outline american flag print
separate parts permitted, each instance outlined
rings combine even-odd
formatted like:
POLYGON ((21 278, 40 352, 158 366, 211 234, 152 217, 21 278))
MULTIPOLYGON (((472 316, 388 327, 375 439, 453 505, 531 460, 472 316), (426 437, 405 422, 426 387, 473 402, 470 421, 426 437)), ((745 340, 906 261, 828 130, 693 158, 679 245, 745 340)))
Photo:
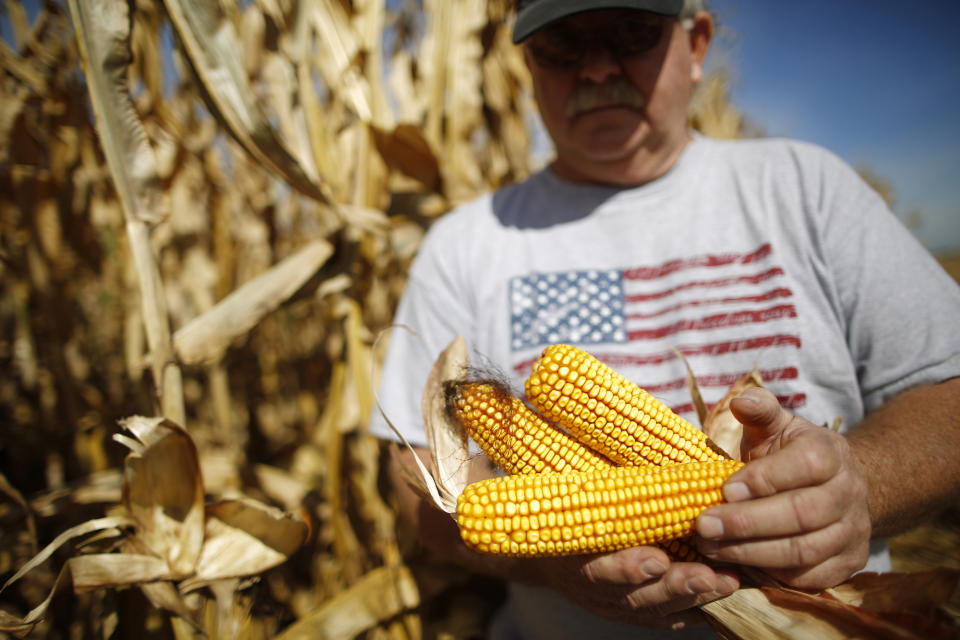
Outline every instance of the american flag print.
POLYGON ((623 272, 618 270, 587 270, 556 273, 535 274, 513 278, 510 283, 512 348, 516 350, 539 345, 570 341, 588 345, 610 342, 618 343, 627 341, 625 298, 623 291, 623 272))
MULTIPOLYGON (((759 370, 764 382, 789 388, 789 382, 798 378, 796 353, 801 347, 798 314, 784 269, 776 262, 771 243, 742 253, 706 254, 650 265, 616 269, 586 269, 545 273, 537 272, 516 276, 509 281, 510 330, 515 372, 526 372, 542 345, 564 342, 580 345, 617 370, 639 368, 655 374, 642 385, 652 394, 688 398, 686 377, 677 377, 674 363, 680 353, 690 361, 697 361, 711 373, 697 376, 698 384, 706 396, 710 388, 720 395, 750 369, 742 369, 747 353, 753 362, 775 350, 779 352, 767 359, 778 366, 759 370), (655 377, 657 370, 673 374, 655 377)), ((780 403, 790 409, 805 405, 805 395, 793 390, 779 395, 780 403)), ((692 402, 683 402, 671 407, 681 413, 693 412, 692 402)))

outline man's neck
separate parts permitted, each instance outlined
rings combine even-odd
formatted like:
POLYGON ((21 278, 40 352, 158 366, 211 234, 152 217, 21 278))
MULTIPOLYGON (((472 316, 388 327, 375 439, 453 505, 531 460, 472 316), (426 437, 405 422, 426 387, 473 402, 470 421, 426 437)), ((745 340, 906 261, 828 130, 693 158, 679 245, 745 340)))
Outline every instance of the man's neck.
POLYGON ((636 153, 627 158, 605 162, 589 161, 578 158, 571 160, 558 157, 551 165, 552 171, 559 177, 570 182, 624 186, 637 186, 654 181, 664 176, 676 165, 686 148, 693 139, 688 131, 684 137, 681 144, 675 145, 668 152, 636 153))

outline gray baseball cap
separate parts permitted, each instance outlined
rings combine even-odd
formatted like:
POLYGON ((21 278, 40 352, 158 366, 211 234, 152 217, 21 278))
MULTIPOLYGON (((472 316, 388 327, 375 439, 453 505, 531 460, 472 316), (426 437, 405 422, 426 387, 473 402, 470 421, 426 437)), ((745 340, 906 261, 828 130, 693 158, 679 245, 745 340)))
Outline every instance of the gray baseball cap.
POLYGON ((631 9, 647 11, 670 16, 679 15, 685 0, 523 0, 519 0, 513 35, 513 43, 520 43, 536 31, 554 22, 574 14, 601 9, 631 9))

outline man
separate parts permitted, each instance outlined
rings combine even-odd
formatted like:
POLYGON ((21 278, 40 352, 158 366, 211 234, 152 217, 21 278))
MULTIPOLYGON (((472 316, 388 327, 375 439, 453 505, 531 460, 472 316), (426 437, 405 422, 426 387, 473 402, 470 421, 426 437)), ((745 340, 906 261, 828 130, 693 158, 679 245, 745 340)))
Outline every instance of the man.
MULTIPOLYGON (((819 589, 840 583, 860 569, 889 570, 884 538, 947 506, 960 489, 960 465, 951 453, 960 450, 960 382, 959 289, 890 214, 879 197, 835 156, 809 145, 783 140, 724 142, 708 140, 687 130, 687 108, 711 41, 714 23, 700 2, 673 0, 592 1, 534 0, 519 5, 514 38, 523 48, 544 124, 556 147, 556 158, 547 170, 447 215, 427 235, 395 320, 418 333, 393 332, 380 394, 384 411, 413 443, 424 444, 418 405, 426 373, 440 350, 461 333, 475 354, 503 368, 518 389, 538 351, 551 342, 574 342, 680 411, 690 413, 679 350, 691 364, 709 401, 716 401, 733 380, 758 364, 768 390, 748 392, 732 406, 745 428, 743 454, 751 462, 724 485, 727 502, 698 518, 699 550, 724 568, 672 561, 658 548, 642 547, 596 556, 519 560, 480 556, 461 545, 452 521, 407 494, 403 509, 425 545, 466 567, 511 579, 510 601, 494 627, 500 637, 658 637, 652 628, 639 636, 636 627, 685 628, 684 634, 711 637, 691 607, 731 594, 739 585, 735 564, 752 565, 798 588, 819 589), (822 428, 842 417, 845 435, 822 428)), ((372 432, 390 434, 377 416, 372 432)))

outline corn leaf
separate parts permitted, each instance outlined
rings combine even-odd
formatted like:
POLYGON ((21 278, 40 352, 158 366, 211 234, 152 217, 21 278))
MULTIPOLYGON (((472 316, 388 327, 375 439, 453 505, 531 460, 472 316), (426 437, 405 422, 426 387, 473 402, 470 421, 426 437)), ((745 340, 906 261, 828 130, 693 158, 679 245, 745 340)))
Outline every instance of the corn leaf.
POLYGON ((192 440, 182 428, 169 421, 157 418, 132 417, 122 423, 125 428, 133 433, 141 446, 128 455, 125 462, 124 489, 124 502, 131 516, 137 523, 137 535, 151 552, 166 561, 174 578, 178 579, 193 574, 204 542, 204 489, 195 446, 192 440))
POLYGON ((332 246, 324 240, 315 240, 236 290, 210 309, 190 322, 175 333, 173 343, 179 359, 186 364, 195 364, 215 361, 220 359, 232 341, 244 335, 267 315, 286 301, 309 280, 332 254, 332 246))
POLYGON ((134 523, 127 517, 105 517, 88 521, 70 528, 60 534, 29 561, 24 565, 0 587, 1 592, 52 556, 55 551, 74 538, 85 536, 98 531, 111 530, 122 527, 128 527, 134 523))
POLYGON ((308 529, 305 523, 284 513, 251 500, 230 499, 216 502, 208 506, 203 548, 197 563, 195 575, 180 583, 180 589, 186 592, 222 579, 259 574, 283 562, 303 544, 308 529))
POLYGON ((326 202, 330 200, 324 186, 310 180, 303 168, 276 137, 271 127, 253 100, 254 92, 239 61, 240 40, 232 24, 218 12, 216 3, 165 0, 164 4, 182 42, 186 53, 203 89, 216 109, 214 114, 220 118, 230 133, 248 153, 294 188, 319 201, 326 202))
POLYGON ((356 637, 377 624, 419 604, 420 598, 416 582, 408 568, 402 567, 383 567, 369 571, 357 584, 327 601, 318 609, 306 615, 277 636, 276 640, 345 640, 356 637))

